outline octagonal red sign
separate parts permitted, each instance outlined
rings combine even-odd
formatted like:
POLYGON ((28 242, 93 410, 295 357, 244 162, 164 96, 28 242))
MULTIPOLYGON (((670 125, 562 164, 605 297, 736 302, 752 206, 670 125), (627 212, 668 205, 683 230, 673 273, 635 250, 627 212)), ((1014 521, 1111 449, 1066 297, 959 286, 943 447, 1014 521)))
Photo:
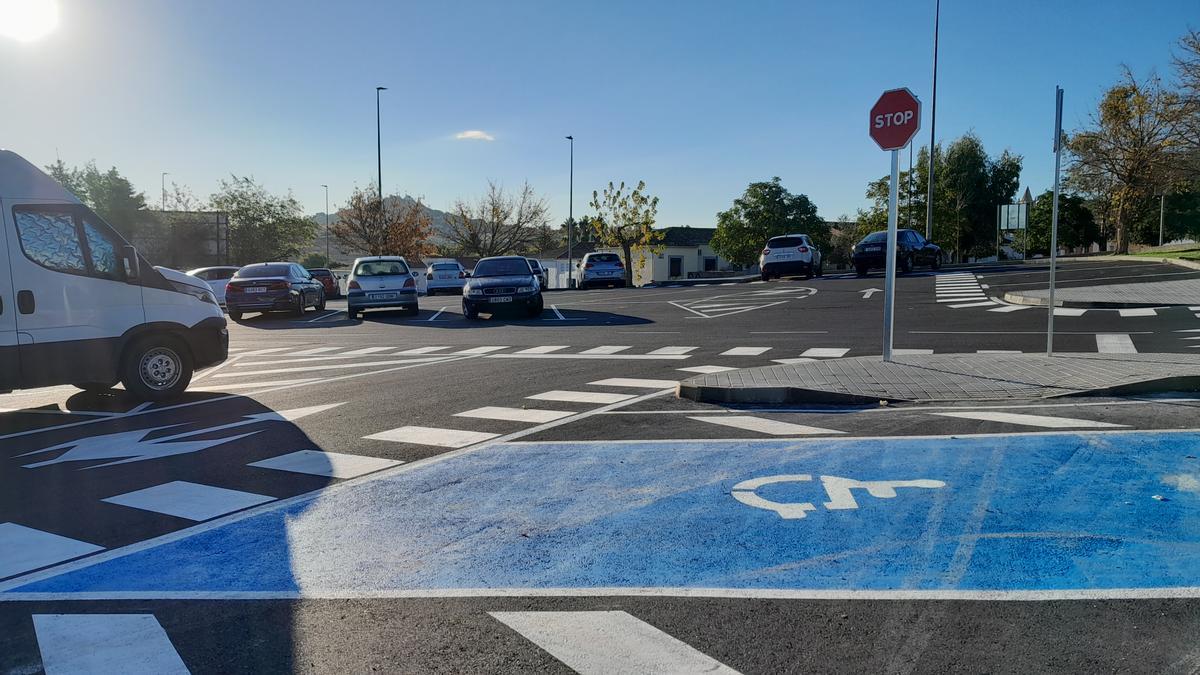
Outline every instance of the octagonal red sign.
POLYGON ((869 133, 882 150, 897 150, 906 146, 920 128, 920 102, 906 87, 884 92, 871 109, 869 133))

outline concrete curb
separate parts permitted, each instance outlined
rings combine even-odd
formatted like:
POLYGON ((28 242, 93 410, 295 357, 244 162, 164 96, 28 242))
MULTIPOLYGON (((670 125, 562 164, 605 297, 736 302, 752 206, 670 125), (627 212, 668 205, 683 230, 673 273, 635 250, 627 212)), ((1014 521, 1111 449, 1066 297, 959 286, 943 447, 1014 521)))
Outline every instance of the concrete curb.
MULTIPOLYGON (((1155 307, 1176 306, 1172 303, 1157 302, 1153 303, 1125 302, 1101 302, 1060 300, 1056 298, 1055 306, 1062 308, 1097 309, 1151 308, 1155 307)), ((1009 304, 1043 307, 1049 307, 1049 299, 1026 295, 1020 292, 1006 292, 1003 297, 1003 301, 1009 304)))

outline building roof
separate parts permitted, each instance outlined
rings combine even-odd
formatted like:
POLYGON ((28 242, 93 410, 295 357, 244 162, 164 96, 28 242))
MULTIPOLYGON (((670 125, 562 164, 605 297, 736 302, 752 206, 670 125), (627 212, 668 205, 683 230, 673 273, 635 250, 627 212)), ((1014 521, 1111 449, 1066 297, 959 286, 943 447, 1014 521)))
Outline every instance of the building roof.
POLYGON ((670 247, 694 247, 708 244, 715 233, 715 228, 695 228, 687 226, 664 227, 664 245, 670 247))

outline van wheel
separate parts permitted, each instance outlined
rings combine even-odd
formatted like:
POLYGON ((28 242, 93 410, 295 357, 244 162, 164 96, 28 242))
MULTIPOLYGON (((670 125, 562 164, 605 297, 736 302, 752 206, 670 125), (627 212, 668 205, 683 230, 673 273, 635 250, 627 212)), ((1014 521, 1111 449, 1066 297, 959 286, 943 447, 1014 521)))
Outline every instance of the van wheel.
POLYGON ((122 368, 122 382, 126 390, 139 399, 151 401, 165 401, 179 396, 185 391, 192 377, 194 369, 191 355, 187 348, 171 336, 153 336, 139 340, 126 350, 122 368))
POLYGON ((88 393, 99 393, 108 391, 113 387, 115 383, 87 382, 82 383, 75 383, 71 385, 88 393))

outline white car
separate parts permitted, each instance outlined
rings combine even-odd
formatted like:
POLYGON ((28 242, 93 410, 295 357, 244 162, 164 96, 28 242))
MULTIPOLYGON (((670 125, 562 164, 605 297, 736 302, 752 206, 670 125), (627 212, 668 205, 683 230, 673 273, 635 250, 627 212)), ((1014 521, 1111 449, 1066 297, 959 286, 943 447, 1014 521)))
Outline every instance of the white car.
POLYGON ((111 227, 54 180, 25 159, 10 151, 0 151, 0 203, 4 206, 0 221, 0 320, 0 391, 69 384, 88 391, 106 391, 120 381, 129 394, 142 400, 159 401, 177 397, 186 389, 195 370, 224 362, 228 353, 227 323, 207 283, 174 270, 153 267, 111 227))
POLYGON ((439 292, 444 291, 460 294, 469 275, 460 263, 453 261, 431 263, 426 269, 427 294, 431 296, 435 295, 439 292))
POLYGON ((185 273, 204 281, 208 284, 221 307, 225 307, 226 286, 240 268, 235 266, 198 267, 185 273))
POLYGON ((767 281, 785 275, 803 274, 805 278, 823 275, 823 256, 807 234, 790 234, 769 238, 760 256, 759 263, 762 281, 767 281))

